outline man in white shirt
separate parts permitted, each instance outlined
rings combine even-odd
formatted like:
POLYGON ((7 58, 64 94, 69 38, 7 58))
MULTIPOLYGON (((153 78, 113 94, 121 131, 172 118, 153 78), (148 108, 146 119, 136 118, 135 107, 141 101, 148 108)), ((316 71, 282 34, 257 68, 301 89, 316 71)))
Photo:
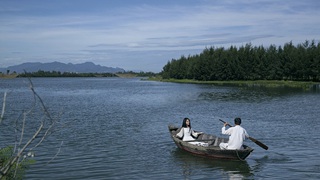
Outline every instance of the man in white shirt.
POLYGON ((221 149, 229 149, 233 150, 238 149, 243 149, 243 142, 247 136, 247 139, 249 136, 246 131, 245 129, 240 126, 241 122, 241 119, 239 118, 235 118, 234 123, 235 121, 235 126, 233 127, 231 127, 226 130, 226 125, 227 127, 228 123, 224 123, 224 125, 222 128, 222 134, 230 135, 228 143, 220 143, 219 145, 221 149))

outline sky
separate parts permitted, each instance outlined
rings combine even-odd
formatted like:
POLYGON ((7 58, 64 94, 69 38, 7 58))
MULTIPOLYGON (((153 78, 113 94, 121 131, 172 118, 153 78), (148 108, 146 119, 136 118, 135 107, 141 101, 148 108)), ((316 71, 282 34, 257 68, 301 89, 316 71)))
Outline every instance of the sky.
POLYGON ((208 47, 230 47, 231 45, 239 47, 250 43, 255 46, 263 46, 267 47, 271 45, 282 46, 290 41, 294 44, 302 43, 308 40, 320 41, 320 0, 314 0, 188 0, 53 0, 0 0, 0 67, 3 68, 28 62, 56 62, 79 64, 77 63, 92 62, 102 66, 123 68, 127 71, 161 72, 164 66, 173 59, 178 59, 182 56, 186 56, 198 54, 208 47))

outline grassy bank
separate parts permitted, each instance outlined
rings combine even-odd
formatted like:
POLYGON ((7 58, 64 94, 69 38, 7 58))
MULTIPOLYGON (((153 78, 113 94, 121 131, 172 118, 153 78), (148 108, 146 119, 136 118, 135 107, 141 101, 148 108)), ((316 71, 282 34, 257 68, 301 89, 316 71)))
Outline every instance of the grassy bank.
POLYGON ((8 79, 15 78, 19 75, 15 74, 8 74, 10 75, 0 73, 0 78, 7 78, 8 79))
POLYGON ((132 73, 117 73, 115 74, 117 77, 124 78, 132 78, 137 77, 137 75, 132 73))
POLYGON ((282 81, 270 80, 266 80, 246 81, 201 81, 186 79, 163 79, 158 77, 156 78, 149 78, 148 80, 158 81, 167 82, 181 83, 200 84, 208 84, 224 86, 226 85, 245 86, 253 86, 272 87, 288 87, 299 88, 308 89, 315 85, 320 84, 319 82, 312 82, 292 81, 286 81, 280 80, 282 81))

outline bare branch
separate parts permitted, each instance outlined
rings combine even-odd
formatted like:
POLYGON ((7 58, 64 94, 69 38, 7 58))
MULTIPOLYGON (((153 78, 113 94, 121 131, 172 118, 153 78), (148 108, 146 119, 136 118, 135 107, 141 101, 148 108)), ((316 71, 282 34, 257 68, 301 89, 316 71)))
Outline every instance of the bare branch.
POLYGON ((18 144, 17 145, 18 139, 18 131, 17 133, 18 129, 18 124, 19 120, 21 117, 23 113, 19 115, 19 116, 15 121, 15 136, 16 134, 15 139, 15 144, 13 152, 17 152, 16 151, 18 144))
POLYGON ((23 114, 23 118, 21 132, 19 146, 22 144, 23 137, 24 133, 25 125, 26 117, 27 113, 25 111, 23 114))
POLYGON ((53 119, 52 120, 51 116, 43 102, 39 95, 36 93, 33 87, 33 84, 30 78, 28 78, 28 79, 30 83, 30 88, 34 95, 35 96, 37 97, 40 102, 42 107, 44 111, 47 116, 51 121, 52 123, 53 119))
MULTIPOLYGON (((45 132, 43 136, 42 134, 42 138, 40 140, 34 147, 30 148, 30 151, 39 146, 47 136, 50 129, 53 127, 54 123, 53 124, 49 126, 49 127, 45 132)), ((43 118, 45 118, 44 116, 43 118)), ((42 122, 44 122, 43 120, 42 122)))
POLYGON ((61 148, 63 144, 63 141, 62 141, 58 150, 54 157, 49 161, 46 163, 48 164, 55 159, 60 152, 61 148))
MULTIPOLYGON (((33 94, 33 102, 31 107, 28 111, 24 111, 15 122, 15 127, 16 139, 14 148, 13 153, 17 153, 5 164, 0 165, 0 179, 6 176, 9 171, 12 172, 10 169, 14 168, 14 175, 15 177, 18 170, 19 172, 19 166, 27 157, 25 154, 27 148, 29 148, 29 153, 33 153, 31 151, 40 145, 48 136, 54 132, 54 128, 57 124, 57 120, 54 120, 51 116, 47 108, 39 95, 35 92, 32 81, 28 77, 30 84, 30 88, 33 94), (24 137, 27 131, 26 130, 27 117, 39 106, 43 109, 41 110, 44 114, 39 120, 39 125, 37 128, 36 132, 33 133, 32 137, 28 138, 27 142, 24 142, 24 137), (18 126, 20 122, 22 127, 18 127, 18 126), (20 137, 17 136, 20 132, 20 137), (38 104, 37 106, 37 102, 41 102, 38 104), (33 147, 30 148, 31 144, 33 147)), ((6 99, 7 94, 5 93, 4 97, 4 101, 1 116, 0 123, 1 123, 5 109, 6 99)), ((47 164, 54 160, 60 152, 63 142, 61 144, 56 154, 47 164)))
MULTIPOLYGON (((36 132, 30 140, 29 138, 29 141, 24 145, 22 149, 20 149, 16 156, 10 161, 5 165, 3 167, 1 170, 3 174, 6 174, 8 171, 21 156, 22 154, 25 150, 32 142, 38 135, 41 131, 44 125, 42 122, 41 124, 36 132)), ((0 177, 1 179, 1 175, 0 177)))
POLYGON ((6 100, 7 92, 4 92, 3 104, 2 108, 2 112, 0 118, 0 125, 3 119, 5 110, 6 100))

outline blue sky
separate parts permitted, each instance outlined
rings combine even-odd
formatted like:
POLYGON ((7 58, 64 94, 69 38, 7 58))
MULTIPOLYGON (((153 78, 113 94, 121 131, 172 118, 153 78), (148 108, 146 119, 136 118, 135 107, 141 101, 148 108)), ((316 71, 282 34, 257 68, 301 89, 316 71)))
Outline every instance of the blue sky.
POLYGON ((165 64, 172 59, 200 53, 207 47, 230 47, 231 45, 240 46, 250 43, 256 46, 262 45, 267 47, 272 44, 279 46, 291 41, 295 44, 301 43, 307 40, 314 40, 319 43, 320 37, 320 0, 226 0, 222 1, 208 0, 64 0, 28 0, 24 1, 12 0, 0 0, 0 67, 6 67, 27 62, 52 62, 75 63, 92 62, 103 66, 124 68, 126 70, 160 72, 165 64))

